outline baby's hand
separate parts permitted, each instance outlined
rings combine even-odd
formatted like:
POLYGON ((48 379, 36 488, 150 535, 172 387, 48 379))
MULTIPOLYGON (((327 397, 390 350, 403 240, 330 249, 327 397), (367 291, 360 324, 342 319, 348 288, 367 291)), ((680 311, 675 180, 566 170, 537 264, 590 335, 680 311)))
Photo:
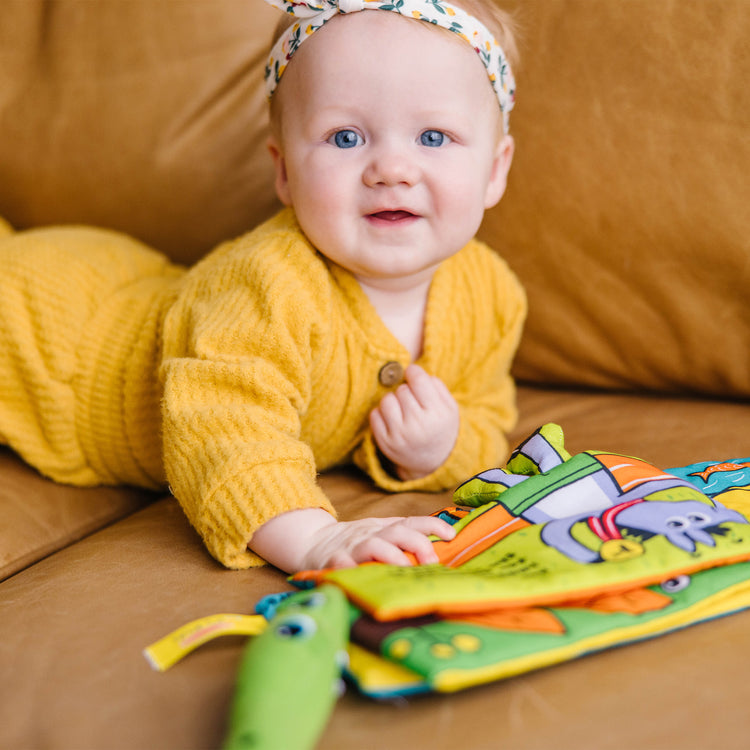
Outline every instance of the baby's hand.
POLYGON ((459 430, 459 406, 441 379, 430 375, 417 365, 410 365, 406 371, 406 381, 395 392, 387 394, 370 414, 370 424, 377 447, 395 466, 400 479, 408 480, 427 476, 442 465, 453 450, 459 430))
POLYGON ((401 566, 407 566, 413 564, 404 552, 412 553, 419 564, 435 563, 439 560, 427 535, 435 535, 444 540, 451 540, 455 535, 455 530, 446 522, 433 516, 411 517, 371 518, 348 522, 338 522, 319 530, 312 539, 312 544, 303 560, 304 569, 341 568, 352 567, 360 563, 374 561, 401 566))
POLYGON ((290 573, 302 570, 351 567, 363 562, 374 561, 403 566, 412 564, 405 552, 412 553, 420 564, 436 563, 438 559, 428 536, 433 534, 444 540, 454 539, 455 531, 447 522, 432 516, 413 517, 371 518, 348 522, 338 522, 323 509, 311 508, 286 512, 266 522, 255 533, 248 547, 272 564, 290 573))

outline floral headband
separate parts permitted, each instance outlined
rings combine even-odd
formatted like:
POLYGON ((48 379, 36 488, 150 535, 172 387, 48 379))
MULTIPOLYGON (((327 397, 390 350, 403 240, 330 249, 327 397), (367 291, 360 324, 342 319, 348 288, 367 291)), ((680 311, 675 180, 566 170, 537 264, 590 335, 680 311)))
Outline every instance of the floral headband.
POLYGON ((287 64, 300 45, 304 41, 336 15, 357 12, 364 10, 390 10, 404 16, 435 24, 457 34, 473 47, 487 70, 489 79, 497 96, 503 117, 504 129, 507 134, 509 126, 509 114, 514 105, 515 83, 511 69, 504 52, 489 30, 474 17, 464 11, 441 0, 265 0, 270 4, 300 19, 284 32, 272 48, 265 72, 266 92, 270 98, 279 82, 287 64))

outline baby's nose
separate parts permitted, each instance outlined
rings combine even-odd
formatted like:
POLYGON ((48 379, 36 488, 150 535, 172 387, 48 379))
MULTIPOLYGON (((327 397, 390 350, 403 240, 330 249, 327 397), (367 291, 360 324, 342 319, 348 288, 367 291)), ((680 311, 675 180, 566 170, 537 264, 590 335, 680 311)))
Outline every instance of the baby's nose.
POLYGON ((415 160, 403 151, 394 149, 383 149, 375 153, 365 169, 363 179, 366 185, 373 187, 378 185, 393 186, 401 184, 409 186, 418 183, 422 172, 415 160))

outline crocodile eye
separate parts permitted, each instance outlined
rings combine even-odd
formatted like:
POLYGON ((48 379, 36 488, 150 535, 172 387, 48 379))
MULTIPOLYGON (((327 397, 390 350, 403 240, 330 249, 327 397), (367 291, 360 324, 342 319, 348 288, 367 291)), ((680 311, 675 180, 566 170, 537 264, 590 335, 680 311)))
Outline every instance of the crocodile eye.
POLYGON ((693 524, 704 524, 710 521, 709 515, 698 512, 688 514, 687 519, 693 524))
POLYGON ((317 624, 310 616, 302 614, 295 614, 286 618, 276 626, 275 631, 276 635, 283 639, 310 639, 317 631, 317 624))
POLYGON ((295 602, 298 606, 306 608, 318 608, 324 605, 326 601, 326 595, 320 592, 313 592, 306 597, 296 600, 295 602))

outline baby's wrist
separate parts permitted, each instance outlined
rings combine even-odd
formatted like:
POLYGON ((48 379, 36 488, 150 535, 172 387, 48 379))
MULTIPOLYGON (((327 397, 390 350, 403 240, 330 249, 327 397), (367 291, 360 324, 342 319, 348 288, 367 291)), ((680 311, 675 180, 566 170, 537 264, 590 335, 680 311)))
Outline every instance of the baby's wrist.
POLYGON ((313 542, 314 535, 322 529, 337 523, 336 519, 329 513, 321 508, 304 508, 285 512, 271 519, 258 528, 249 542, 248 547, 271 564, 289 573, 302 569, 304 560, 313 542))
POLYGON ((435 469, 424 471, 426 470, 415 469, 404 466, 394 466, 396 475, 400 480, 405 482, 418 480, 432 473, 435 469))
POLYGON ((443 460, 438 462, 431 460, 434 456, 428 456, 424 461, 406 464, 394 464, 394 469, 395 475, 402 481, 407 482, 420 480, 430 476, 441 469, 447 460, 448 456, 443 460))

